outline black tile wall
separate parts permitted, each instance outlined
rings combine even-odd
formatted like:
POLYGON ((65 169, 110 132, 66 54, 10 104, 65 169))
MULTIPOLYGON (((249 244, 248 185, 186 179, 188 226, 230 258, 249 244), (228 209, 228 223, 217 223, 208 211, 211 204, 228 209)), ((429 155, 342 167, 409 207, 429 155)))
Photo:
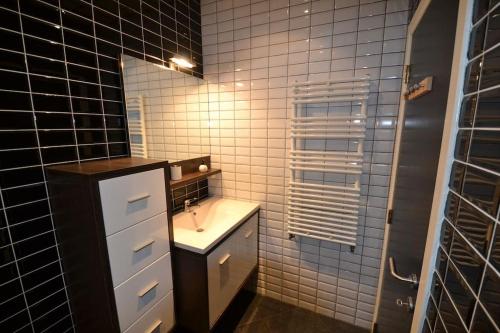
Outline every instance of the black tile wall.
POLYGON ((208 181, 205 177, 204 179, 198 180, 189 184, 172 189, 171 193, 172 201, 172 209, 174 214, 183 211, 184 207, 184 201, 188 199, 194 199, 192 203, 197 203, 198 201, 208 197, 209 196, 208 187, 208 181))
POLYGON ((430 332, 476 332, 500 332, 500 214, 499 210, 500 196, 500 74, 500 0, 475 0, 469 49, 467 54, 468 62, 463 90, 464 94, 460 111, 454 159, 449 184, 449 190, 440 238, 440 246, 435 267, 433 289, 428 303, 426 323, 430 323, 430 332))
MULTIPOLYGON (((44 175, 44 167, 56 163, 125 156, 129 155, 118 55, 123 53, 164 65, 175 53, 194 60, 196 67, 189 73, 201 78, 203 71, 201 51, 200 5, 198 0, 84 0, 1 0, 0 5, 0 332, 66 332, 74 330, 51 215, 44 175)), ((196 190, 200 198, 205 190, 201 188, 196 190)))

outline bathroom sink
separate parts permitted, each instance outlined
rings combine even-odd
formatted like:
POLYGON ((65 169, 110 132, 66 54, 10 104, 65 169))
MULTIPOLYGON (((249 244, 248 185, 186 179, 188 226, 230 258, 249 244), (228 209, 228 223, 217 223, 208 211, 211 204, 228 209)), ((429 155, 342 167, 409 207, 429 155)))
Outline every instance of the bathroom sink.
POLYGON ((258 204, 249 202, 214 197, 203 201, 200 205, 191 207, 191 212, 184 212, 176 214, 173 218, 174 238, 174 243, 176 247, 202 254, 206 253, 221 240, 260 208, 258 204))

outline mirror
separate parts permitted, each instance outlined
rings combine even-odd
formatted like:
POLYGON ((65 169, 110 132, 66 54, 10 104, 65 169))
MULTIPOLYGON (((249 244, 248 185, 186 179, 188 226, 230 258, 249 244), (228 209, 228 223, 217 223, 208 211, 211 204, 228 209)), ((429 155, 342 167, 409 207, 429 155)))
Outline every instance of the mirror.
POLYGON ((122 69, 132 155, 142 157, 157 159, 166 159, 172 162, 210 155, 210 138, 208 100, 208 83, 202 79, 155 64, 126 55, 122 55, 122 69))

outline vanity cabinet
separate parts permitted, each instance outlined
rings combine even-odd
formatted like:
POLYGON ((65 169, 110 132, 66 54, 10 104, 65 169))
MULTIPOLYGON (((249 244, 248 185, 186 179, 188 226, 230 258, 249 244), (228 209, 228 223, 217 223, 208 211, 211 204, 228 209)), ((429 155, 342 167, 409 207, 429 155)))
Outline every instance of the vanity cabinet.
POLYGON ((179 248, 174 248, 175 282, 178 327, 189 332, 210 332, 214 327, 220 317, 257 266, 258 261, 258 223, 259 215, 258 211, 243 222, 232 232, 211 249, 208 253, 202 254, 179 248))
POLYGON ((172 223, 167 201, 169 197, 169 162, 134 158, 117 159, 55 166, 47 168, 50 197, 69 297, 77 332, 125 332, 130 333, 159 332, 163 333, 171 330, 174 324, 174 301, 171 258, 172 238, 172 223))

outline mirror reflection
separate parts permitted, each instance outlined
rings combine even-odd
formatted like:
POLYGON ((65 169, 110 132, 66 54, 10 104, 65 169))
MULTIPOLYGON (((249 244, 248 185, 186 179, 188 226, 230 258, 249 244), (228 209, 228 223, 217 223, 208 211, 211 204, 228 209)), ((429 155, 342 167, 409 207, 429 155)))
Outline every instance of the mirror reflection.
POLYGON ((122 54, 122 67, 132 155, 142 157, 157 159, 166 159, 172 162, 204 156, 210 154, 209 115, 208 108, 208 83, 202 79, 159 65, 122 54))

